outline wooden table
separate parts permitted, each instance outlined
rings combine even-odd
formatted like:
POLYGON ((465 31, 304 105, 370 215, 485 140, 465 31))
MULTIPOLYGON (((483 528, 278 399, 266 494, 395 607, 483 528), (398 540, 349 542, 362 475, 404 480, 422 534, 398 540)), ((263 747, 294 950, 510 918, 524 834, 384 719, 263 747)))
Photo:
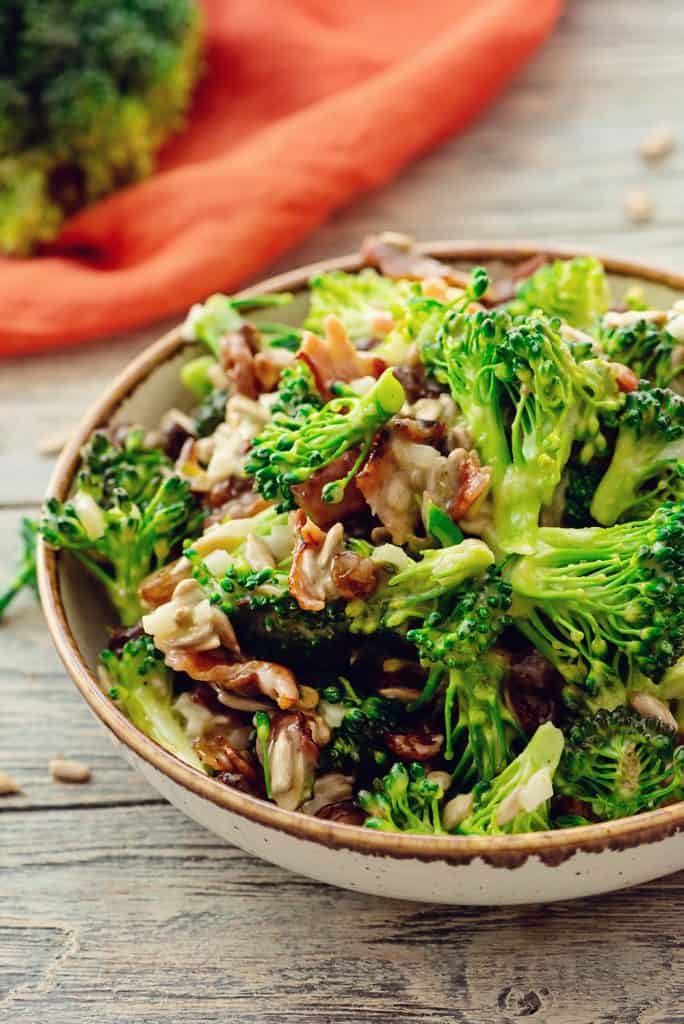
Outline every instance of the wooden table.
MULTIPOLYGON (((681 908, 684 874, 601 899, 525 909, 463 910, 389 902, 336 890, 290 875, 226 846, 159 799, 120 759, 65 677, 35 607, 26 596, 0 631, 0 765, 21 781, 23 795, 0 802, 0 1022, 12 1024, 119 1024, 167 1021, 173 1024, 297 1022, 490 1024, 532 1017, 541 1024, 684 1024, 681 908), (59 786, 48 779, 47 762, 57 751, 81 759, 93 767, 93 781, 85 787, 59 786)), ((635 153, 641 136, 660 119, 682 127, 684 6, 669 0, 574 0, 549 46, 521 75, 512 89, 472 131, 406 171, 394 184, 337 217, 278 266, 286 267, 355 247, 365 231, 389 226, 429 237, 552 239, 611 249, 684 267, 681 187, 684 145, 663 165, 648 170, 635 153), (627 224, 621 211, 624 189, 644 185, 652 192, 658 208, 654 222, 640 229, 627 224)), ((19 518, 37 508, 51 464, 36 452, 37 439, 71 424, 117 370, 160 331, 156 328, 87 348, 0 366, 0 567, 10 566, 19 518)))

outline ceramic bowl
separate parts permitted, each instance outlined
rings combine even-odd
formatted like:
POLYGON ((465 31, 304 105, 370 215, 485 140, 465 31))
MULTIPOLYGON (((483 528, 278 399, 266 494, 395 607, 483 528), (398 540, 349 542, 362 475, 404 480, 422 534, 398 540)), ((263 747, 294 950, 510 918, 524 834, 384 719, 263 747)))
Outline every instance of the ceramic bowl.
MULTIPOLYGON (((684 802, 626 819, 560 831, 501 837, 438 837, 378 832, 290 812, 222 785, 184 764, 137 730, 101 692, 96 681, 96 664, 112 614, 99 592, 74 561, 40 546, 38 560, 40 590, 49 628, 64 665, 90 708, 128 760, 157 791, 186 814, 228 842, 283 867, 324 882, 376 895, 451 904, 509 904, 561 900, 623 888, 684 868, 684 802)), ((168 406, 187 402, 177 376, 180 365, 196 351, 175 329, 149 348, 127 367, 85 417, 58 462, 47 494, 64 500, 70 490, 79 462, 79 450, 93 429, 111 421, 138 421, 153 426, 168 406)), ((446 243, 425 244, 424 251, 464 267, 482 263, 496 270, 537 253, 540 245, 446 243)), ((684 293, 684 276, 611 258, 604 259, 618 295, 637 281, 655 306, 684 293)), ((307 267, 263 282, 244 294, 286 290, 297 293, 296 303, 282 311, 295 320, 304 311, 309 277, 332 268, 358 269, 358 257, 352 256, 307 267)), ((575 251, 543 247, 544 252, 567 258, 575 251)))

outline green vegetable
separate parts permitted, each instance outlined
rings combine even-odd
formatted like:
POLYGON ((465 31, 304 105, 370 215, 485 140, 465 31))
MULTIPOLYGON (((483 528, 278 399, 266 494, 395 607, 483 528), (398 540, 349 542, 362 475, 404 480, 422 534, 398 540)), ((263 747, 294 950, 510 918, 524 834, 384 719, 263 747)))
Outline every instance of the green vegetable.
POLYGON ((548 721, 539 727, 521 754, 490 782, 479 782, 473 790, 474 799, 472 811, 457 827, 458 834, 477 835, 515 834, 550 829, 550 800, 553 790, 552 782, 562 753, 564 741, 563 733, 548 721))
POLYGON ((426 519, 426 529, 428 534, 444 547, 458 544, 464 539, 464 535, 458 526, 442 508, 430 501, 428 507, 426 519))
POLYGON ((137 588, 148 574, 164 565, 177 547, 201 525, 201 517, 187 483, 172 474, 172 464, 160 450, 144 448, 142 430, 132 429, 122 445, 115 444, 103 433, 95 433, 82 453, 83 464, 72 499, 63 503, 54 498, 48 501, 40 525, 40 532, 51 547, 71 551, 92 575, 103 584, 124 625, 134 624, 142 614, 137 588))
POLYGON ((365 821, 366 827, 382 831, 405 832, 420 834, 442 834, 444 830, 441 825, 440 804, 444 794, 440 785, 429 780, 422 765, 415 763, 407 768, 397 761, 384 778, 374 780, 372 793, 363 789, 358 796, 358 802, 369 817, 365 821))
POLYGON ((180 375, 182 383, 192 394, 195 398, 201 401, 211 396, 214 391, 214 385, 211 378, 211 369, 217 365, 215 359, 208 355, 202 355, 191 360, 182 367, 180 375))
POLYGON ((564 476, 564 483, 562 517, 562 525, 574 528, 597 525, 590 512, 591 503, 599 483, 605 471, 605 464, 600 461, 594 460, 585 465, 578 459, 571 459, 566 468, 564 476))
POLYGON ((320 409, 310 407, 304 416, 301 410, 295 415, 277 412, 253 443, 246 466, 246 473, 255 478, 257 490, 267 499, 279 501, 284 508, 294 507, 295 503, 290 490, 292 484, 303 482, 319 469, 336 460, 350 449, 358 446, 360 450, 352 468, 344 478, 326 484, 322 493, 323 501, 338 503, 343 499, 346 486, 357 472, 367 456, 376 433, 403 405, 405 398, 404 390, 390 370, 386 370, 372 388, 362 397, 347 391, 343 397, 334 398, 320 409))
POLYGON ((598 417, 620 407, 622 400, 607 363, 594 359, 577 362, 561 335, 559 321, 536 316, 513 319, 505 312, 468 314, 452 311, 445 313, 441 328, 421 345, 421 358, 437 380, 446 384, 462 412, 483 461, 490 467, 494 518, 492 541, 501 552, 532 550, 542 508, 550 506, 575 441, 581 442, 583 462, 607 446, 598 417))
POLYGON ((555 789, 559 794, 578 799, 589 805, 597 819, 606 820, 628 816, 655 808, 667 800, 681 799, 684 794, 684 747, 676 747, 676 734, 655 719, 647 719, 622 706, 611 712, 600 710, 596 715, 576 722, 566 733, 566 743, 555 779, 555 789))
MULTIPOLYGON (((209 297, 204 303, 193 306, 186 320, 185 330, 188 340, 193 340, 203 343, 217 360, 220 356, 220 344, 226 333, 239 330, 245 323, 242 313, 251 309, 259 309, 282 306, 291 303, 293 296, 289 293, 275 293, 247 298, 238 298, 218 293, 209 297)), ((270 325, 276 338, 295 330, 281 325, 270 325)), ((259 330, 263 329, 257 324, 259 330)))
POLYGON ((378 337, 372 322, 379 312, 392 312, 396 305, 400 307, 416 288, 409 282, 393 280, 382 276, 372 269, 366 268, 355 274, 333 271, 310 279, 310 307, 305 327, 321 336, 324 332, 324 320, 329 315, 334 314, 342 321, 352 341, 378 337))
POLYGON ((389 756, 382 746, 382 737, 385 732, 395 730, 402 716, 403 708, 399 702, 376 696, 369 696, 362 700, 346 701, 349 706, 339 727, 333 729, 331 742, 322 751, 323 769, 348 773, 355 772, 360 766, 384 764, 389 756))
POLYGON ((264 779, 265 789, 268 799, 272 799, 270 757, 268 745, 271 731, 270 719, 267 713, 263 711, 257 711, 254 716, 253 722, 256 732, 256 739, 260 750, 264 779))
POLYGON ((20 533, 23 550, 15 572, 14 578, 4 590, 0 592, 0 623, 9 606, 16 596, 25 588, 33 589, 34 595, 38 595, 36 571, 36 558, 35 554, 38 523, 27 518, 22 518, 20 533))
POLYGON ((572 326, 579 328, 590 328, 597 318, 609 309, 612 301, 609 284, 601 262, 591 256, 579 256, 569 260, 559 260, 544 265, 519 286, 516 299, 511 307, 513 312, 518 313, 540 310, 550 317, 560 317, 572 326))
POLYGON ((567 691, 568 700, 586 699, 590 708, 613 708, 625 701, 626 689, 639 689, 644 677, 657 681, 681 653, 684 642, 684 503, 665 505, 647 520, 603 528, 572 529, 546 528, 539 530, 537 551, 516 561, 508 574, 514 596, 512 611, 516 625, 571 684, 567 691))
POLYGON ((143 636, 128 641, 119 655, 110 650, 102 651, 101 659, 110 687, 109 694, 134 725, 166 749, 193 767, 204 772, 202 764, 185 732, 181 719, 173 708, 173 675, 165 665, 163 655, 155 650, 151 637, 143 636))
POLYGON ((618 521, 646 518, 659 506, 669 500, 684 500, 684 398, 669 390, 651 387, 644 381, 640 389, 627 395, 624 409, 619 420, 619 430, 611 462, 596 491, 591 504, 591 515, 602 525, 609 526, 618 521))
POLYGON ((201 65, 199 6, 191 0, 69 0, 4 0, 0 12, 0 248, 9 254, 26 255, 39 243, 54 240, 66 215, 125 184, 145 178, 154 170, 155 154, 163 142, 183 125, 184 114, 201 65))
POLYGON ((214 389, 207 395, 195 411, 194 420, 194 432, 197 437, 204 437, 213 433, 219 425, 226 419, 227 392, 223 389, 214 389))
POLYGON ((640 379, 644 379, 659 387, 668 387, 682 372, 682 366, 677 366, 673 358, 675 350, 679 344, 669 333, 666 326, 659 326, 651 321, 642 320, 635 324, 616 328, 601 328, 598 335, 602 349, 609 358, 628 365, 640 379))

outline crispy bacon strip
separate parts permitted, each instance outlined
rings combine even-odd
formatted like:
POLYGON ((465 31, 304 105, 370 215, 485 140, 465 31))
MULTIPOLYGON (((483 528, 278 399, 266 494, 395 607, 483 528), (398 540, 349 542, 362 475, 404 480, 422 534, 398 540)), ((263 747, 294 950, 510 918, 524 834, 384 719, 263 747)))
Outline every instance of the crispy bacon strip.
POLYGON ((259 388, 254 366, 255 353, 258 349, 258 334, 251 325, 245 324, 236 331, 229 331, 222 339, 220 343, 220 362, 227 379, 229 391, 234 394, 241 394, 253 399, 258 398, 259 388))
POLYGON ((347 484, 342 501, 335 504, 323 502, 322 491, 326 483, 346 477, 358 457, 358 449, 354 448, 347 451, 339 458, 318 470, 304 482, 292 485, 291 490, 298 505, 312 521, 324 530, 337 523, 360 513, 366 505, 365 499, 358 487, 354 478, 347 484))
POLYGON ((478 500, 486 494, 489 489, 491 481, 491 467, 481 465, 476 451, 468 451, 458 466, 456 490, 452 498, 447 504, 446 511, 455 522, 465 518, 478 500))
POLYGON ((343 324, 336 316, 328 315, 324 321, 325 335, 323 339, 309 331, 304 332, 297 357, 303 360, 311 369, 316 385, 322 396, 328 400, 332 397, 331 386, 335 381, 348 382, 367 376, 379 377, 387 365, 383 360, 369 353, 357 350, 348 337, 343 324))
POLYGON ((466 272, 457 270, 438 260, 421 254, 416 247, 415 240, 409 236, 387 232, 379 235, 368 236, 363 240, 361 248, 361 258, 364 265, 376 268, 384 275, 391 278, 417 280, 428 278, 443 278, 451 285, 462 288, 468 284, 469 276, 466 272))
POLYGON ((299 702, 299 690, 293 673, 285 667, 276 663, 258 660, 237 660, 225 649, 200 652, 187 649, 171 648, 166 655, 166 664, 175 671, 184 672, 194 679, 212 684, 219 692, 223 690, 247 696, 262 694, 272 700, 282 709, 290 708, 299 702))

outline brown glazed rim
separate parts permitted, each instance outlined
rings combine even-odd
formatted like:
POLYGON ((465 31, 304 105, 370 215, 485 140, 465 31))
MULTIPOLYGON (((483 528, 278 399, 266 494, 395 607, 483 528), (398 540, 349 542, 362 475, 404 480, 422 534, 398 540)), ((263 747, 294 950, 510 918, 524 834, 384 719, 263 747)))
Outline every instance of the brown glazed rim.
MULTIPOLYGON (((478 837, 432 836, 379 832, 283 810, 275 805, 232 789, 188 766, 143 734, 104 696, 78 648, 68 623, 60 591, 57 555, 41 542, 38 547, 38 577, 42 602, 49 629, 63 663, 92 711, 130 750, 174 782, 216 806, 271 829, 330 847, 371 855, 465 864, 480 856, 492 866, 509 868, 520 865, 533 854, 549 865, 558 865, 578 851, 599 852, 605 849, 624 849, 662 840, 684 828, 684 802, 621 820, 562 830, 511 836, 478 837)), ((79 450, 94 429, 106 423, 118 407, 155 368, 173 356, 185 345, 177 327, 142 352, 117 378, 85 416, 57 462, 47 494, 63 500, 68 493, 79 462, 79 450)), ((423 252, 446 259, 478 262, 523 260, 540 252, 565 259, 585 250, 532 243, 444 242, 426 243, 420 247, 423 252)), ((302 291, 311 276, 333 269, 356 270, 361 265, 357 254, 310 265, 269 279, 244 291, 242 296, 273 291, 302 291)), ((602 257, 607 270, 616 275, 635 277, 684 291, 684 275, 616 258, 602 257)))

